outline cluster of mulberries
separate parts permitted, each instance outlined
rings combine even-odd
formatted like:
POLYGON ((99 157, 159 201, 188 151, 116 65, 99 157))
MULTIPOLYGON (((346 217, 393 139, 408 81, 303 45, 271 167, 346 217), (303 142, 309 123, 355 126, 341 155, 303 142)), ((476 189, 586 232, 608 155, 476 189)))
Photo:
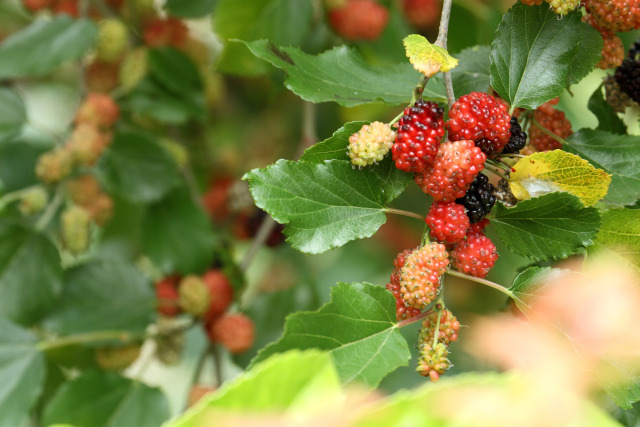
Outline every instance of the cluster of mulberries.
POLYGON ((417 344, 419 352, 416 370, 421 375, 427 377, 433 381, 437 381, 441 375, 445 373, 452 365, 448 359, 449 347, 450 343, 457 340, 460 324, 452 313, 447 309, 437 309, 431 313, 423 320, 419 334, 417 344))
POLYGON ((640 58, 638 54, 640 50, 640 41, 637 41, 631 48, 628 55, 622 62, 620 66, 615 70, 614 79, 609 81, 605 80, 605 84, 607 88, 607 98, 617 110, 623 110, 625 106, 634 103, 640 103, 640 58))
MULTIPOLYGON (((193 274, 183 277, 176 275, 168 276, 156 283, 157 312, 162 315, 165 322, 181 313, 186 313, 199 320, 212 343, 220 343, 232 353, 240 353, 246 351, 254 344, 254 326, 252 320, 244 314, 227 312, 233 300, 233 289, 230 281, 226 274, 217 269, 211 269, 200 275, 193 274)), ((179 345, 178 338, 170 335, 172 331, 168 328, 165 338, 161 342, 167 349, 164 359, 175 360, 175 353, 179 345)))

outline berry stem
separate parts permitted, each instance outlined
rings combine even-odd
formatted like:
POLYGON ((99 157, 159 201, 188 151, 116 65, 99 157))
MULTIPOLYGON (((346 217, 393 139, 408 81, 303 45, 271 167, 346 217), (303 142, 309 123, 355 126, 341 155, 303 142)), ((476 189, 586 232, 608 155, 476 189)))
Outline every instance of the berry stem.
POLYGON ((395 214, 406 216, 418 219, 422 221, 424 221, 425 217, 421 215, 413 212, 402 210, 390 208, 386 208, 384 212, 395 214))
POLYGON ((420 321, 431 314, 432 314, 433 310, 433 308, 430 309, 425 311, 416 316, 404 320, 400 322, 398 322, 397 327, 400 328, 417 322, 420 321))
POLYGON ((403 116, 404 114, 404 110, 400 112, 389 124, 390 127, 394 126, 403 116))
POLYGON ((521 154, 517 154, 513 153, 515 154, 500 154, 499 158, 500 157, 511 158, 523 158, 527 156, 521 154))
POLYGON ((421 75, 420 79, 413 91, 412 96, 410 103, 410 106, 414 105, 414 104, 416 100, 421 98, 423 91, 427 84, 429 79, 429 77, 424 75, 421 75))
POLYGON ((54 216, 63 201, 63 195, 62 186, 59 186, 53 199, 49 204, 41 216, 38 220, 35 225, 35 229, 38 231, 43 231, 47 226, 54 216))
POLYGON ((438 297, 438 298, 435 305, 438 312, 437 320, 434 332, 434 339, 432 345, 433 348, 435 348, 438 342, 439 335, 439 331, 442 315, 442 313, 444 309, 444 302, 442 294, 438 297))
POLYGON ((219 387, 223 382, 223 375, 221 362, 221 358, 218 346, 219 345, 213 344, 210 347, 209 351, 212 356, 214 366, 214 370, 216 379, 216 387, 219 387))
POLYGON ((487 162, 486 164, 485 162, 485 169, 486 169, 505 180, 509 181, 509 178, 504 175, 499 169, 492 165, 487 162))
POLYGON ((552 138, 558 142, 562 144, 567 144, 567 141, 547 129, 539 123, 536 119, 532 117, 532 124, 539 128, 543 133, 552 138))
MULTIPOLYGON (((316 109, 315 104, 308 102, 304 102, 303 107, 303 130, 297 153, 295 158, 300 158, 306 149, 313 145, 317 141, 316 122, 316 109)), ((260 249, 264 244, 270 235, 276 225, 276 221, 268 214, 262 222, 249 248, 242 259, 239 266, 241 271, 246 271, 249 267, 260 249)))
MULTIPOLYGON (((443 4, 438 36, 435 43, 445 49, 447 49, 447 38, 452 4, 452 0, 444 0, 443 4)), ((443 73, 449 108, 455 102, 455 98, 450 70, 443 73)))
POLYGON ((497 290, 515 300, 519 299, 514 295, 512 291, 503 286, 485 279, 480 278, 468 275, 463 273, 448 269, 445 273, 452 276, 461 278, 476 282, 492 288, 497 290))

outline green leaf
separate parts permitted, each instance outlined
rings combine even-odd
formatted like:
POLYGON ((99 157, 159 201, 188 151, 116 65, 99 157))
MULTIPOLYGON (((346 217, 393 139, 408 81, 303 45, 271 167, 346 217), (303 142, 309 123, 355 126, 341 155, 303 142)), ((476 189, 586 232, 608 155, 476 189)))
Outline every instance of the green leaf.
MULTIPOLYGON (((328 160, 348 160, 347 152, 349 143, 348 138, 354 133, 358 132, 361 127, 369 123, 365 121, 348 122, 339 129, 329 138, 312 146, 305 151, 300 160, 315 163, 321 163, 328 160)), ((377 174, 382 186, 386 203, 390 202, 399 196, 413 180, 412 175, 401 171, 395 167, 391 154, 390 152, 381 163, 366 168, 373 170, 377 174)))
MULTIPOLYGON (((373 66, 365 62, 356 51, 345 46, 337 47, 316 56, 309 55, 294 47, 279 47, 265 39, 246 44, 255 55, 288 73, 284 84, 292 91, 305 100, 316 103, 330 101, 349 107, 381 101, 391 105, 407 104, 410 100, 412 93, 421 75, 408 62, 389 66, 373 66)), ((431 80, 423 92, 423 98, 445 103, 446 99, 443 85, 431 80)))
POLYGON ((516 297, 515 301, 518 307, 525 313, 528 306, 527 307, 527 302, 541 286, 550 281, 567 274, 567 270, 545 267, 532 266, 517 275, 511 287, 509 288, 516 297))
POLYGON ((49 425, 59 423, 67 423, 75 426, 114 427, 134 426, 139 427, 158 427, 169 418, 169 402, 159 389, 150 387, 140 382, 122 377, 114 373, 107 372, 89 371, 62 386, 45 408, 43 416, 43 425, 49 425))
POLYGON ((155 201, 167 194, 178 182, 179 174, 175 163, 168 152, 149 135, 139 132, 120 132, 115 135, 113 141, 101 158, 100 169, 104 175, 107 188, 127 200, 140 203, 155 201))
POLYGON ((192 0, 188 1, 180 0, 167 0, 165 7, 169 14, 183 18, 196 18, 211 14, 216 5, 219 0, 192 0))
POLYGON ((209 425, 217 421, 221 423, 230 416, 237 420, 269 414, 271 416, 285 412, 297 415, 297 420, 302 415, 312 415, 319 402, 335 402, 343 396, 339 379, 330 356, 326 353, 311 351, 302 352, 290 351, 284 354, 275 355, 254 367, 249 371, 230 382, 210 397, 205 397, 202 402, 176 421, 167 424, 167 427, 195 427, 209 425))
POLYGON ((155 79, 149 77, 142 80, 127 96, 126 101, 130 110, 143 116, 147 116, 160 122, 179 125, 184 124, 193 119, 202 121, 205 117, 204 107, 202 99, 195 97, 185 97, 184 94, 177 94, 169 90, 163 86, 155 79))
POLYGON ((374 234, 385 221, 383 192, 379 181, 374 172, 368 169, 353 169, 350 162, 334 160, 320 164, 281 160, 265 169, 256 169, 246 174, 243 179, 248 180, 251 191, 257 206, 269 213, 277 222, 287 225, 284 231, 293 247, 305 253, 320 253, 342 245, 352 240, 368 237, 374 234))
POLYGON ((35 174, 35 166, 38 158, 43 152, 47 151, 46 147, 38 146, 19 139, 4 144, 0 144, 0 179, 2 192, 10 192, 22 189, 39 182, 35 174))
POLYGON ((0 87, 0 143, 8 142, 21 132, 22 126, 27 120, 26 110, 23 101, 17 93, 9 88, 4 87, 0 87))
POLYGON ((37 19, 30 25, 22 30, 11 35, 0 44, 0 79, 4 79, 29 76, 38 76, 46 74, 52 71, 62 63, 82 57, 93 45, 97 34, 97 28, 91 20, 83 18, 75 19, 65 14, 56 16, 51 19, 37 19))
POLYGON ((631 407, 633 408, 627 410, 623 410, 619 408, 612 408, 611 411, 614 418, 621 423, 624 427, 640 427, 640 404, 637 403, 631 407))
POLYGON ((194 203, 189 192, 183 188, 172 193, 164 199, 149 206, 146 217, 143 221, 143 229, 142 244, 144 252, 158 269, 167 274, 178 273, 184 274, 195 273, 200 273, 205 270, 212 260, 215 238, 210 220, 202 208, 194 203))
POLYGON ((6 317, 17 323, 30 324, 43 317, 54 304, 62 288, 61 284, 62 272, 58 250, 49 239, 42 235, 17 225, 1 222, 0 227, 0 295, 0 316, 6 317))
POLYGON ((474 91, 481 92, 488 92, 490 84, 490 46, 475 46, 463 50, 457 56, 459 60, 459 65, 451 71, 452 80, 457 96, 465 95, 474 91))
POLYGON ((583 36, 578 49, 579 54, 575 56, 571 64, 567 80, 567 87, 579 82, 593 70, 601 58, 601 53, 603 46, 603 41, 602 37, 598 31, 590 25, 583 25, 583 36))
POLYGON ((640 210, 624 209, 613 209, 602 212, 601 220, 602 224, 595 241, 595 248, 607 250, 620 257, 624 261, 633 265, 636 269, 640 269, 640 210))
POLYGON ((507 208, 500 203, 496 204, 494 217, 492 222, 499 236, 506 246, 517 254, 535 260, 541 260, 565 258, 578 251, 580 247, 592 245, 599 226, 599 214, 596 208, 585 208, 578 198, 568 193, 557 192, 519 202, 515 207, 507 208))
POLYGON ((10 322, 6 319, 0 317, 0 423, 4 426, 19 426, 24 425, 28 418, 30 410, 43 390, 45 375, 45 359, 37 349, 37 337, 29 331, 10 322))
POLYGON ((47 325, 61 334, 71 334, 106 330, 119 331, 141 332, 147 327, 154 313, 155 296, 151 286, 146 277, 131 265, 114 261, 97 260, 69 270, 67 274, 65 288, 57 308, 47 320, 47 325))
POLYGON ((636 136, 619 135, 587 129, 582 129, 567 138, 563 148, 567 151, 577 154, 588 161, 597 168, 603 169, 613 177, 605 200, 619 205, 633 205, 640 197, 640 137, 636 136))
POLYGON ((589 400, 564 390, 553 389, 553 395, 540 399, 540 383, 524 375, 489 372, 474 372, 453 376, 442 377, 437 383, 427 382, 419 388, 398 392, 384 402, 378 401, 366 410, 359 411, 360 415, 352 425, 360 427, 399 426, 451 427, 456 426, 494 426, 503 425, 507 416, 509 420, 508 425, 525 425, 533 421, 533 425, 549 424, 543 420, 557 420, 557 407, 573 409, 563 412, 563 418, 559 423, 549 421, 553 424, 586 427, 615 427, 619 426, 603 410, 589 400), (509 407, 517 395, 518 409, 509 407), (545 414, 545 418, 535 416, 539 413, 545 414))
POLYGON ((578 48, 584 32, 580 12, 572 12, 561 19, 545 4, 537 6, 528 6, 518 2, 504 15, 491 47, 491 84, 498 94, 510 104, 512 108, 518 107, 533 109, 547 101, 560 95, 565 89, 568 75, 572 62, 578 52, 578 48))
POLYGON ((173 92, 179 94, 186 94, 189 96, 198 96, 203 89, 203 84, 198 70, 190 57, 181 52, 169 47, 157 49, 152 49, 148 51, 149 73, 161 83, 164 87, 173 92))
POLYGON ((599 123, 597 129, 598 130, 612 133, 622 135, 626 134, 626 126, 614 110, 612 106, 605 100, 602 90, 602 84, 593 93, 588 102, 588 108, 597 118, 599 123))
POLYGON ((330 351, 342 382, 346 384, 356 380, 372 387, 376 387, 382 378, 399 367, 407 365, 410 355, 407 344, 397 328, 395 316, 395 300, 392 294, 382 287, 364 283, 340 283, 331 291, 331 301, 314 312, 298 312, 287 317, 284 333, 280 340, 264 348, 252 363, 260 362, 275 353, 284 352, 291 349, 317 349, 330 351))
MULTIPOLYGON (((242 1, 232 0, 220 0, 214 16, 214 26, 216 34, 223 40, 236 39, 247 41, 262 39, 271 40, 275 45, 300 46, 309 32, 314 11, 312 2, 308 0, 246 0, 242 1)), ((244 44, 228 43, 225 47, 217 65, 218 70, 225 72, 244 75, 257 75, 265 73, 268 68, 254 57, 244 44)))
POLYGON ((640 376, 637 372, 637 364, 631 361, 625 362, 609 362, 605 360, 601 362, 606 366, 607 371, 609 375, 615 375, 626 380, 622 384, 619 382, 611 383, 610 378, 606 381, 601 382, 606 392, 616 405, 624 409, 631 409, 634 403, 640 401, 640 376))

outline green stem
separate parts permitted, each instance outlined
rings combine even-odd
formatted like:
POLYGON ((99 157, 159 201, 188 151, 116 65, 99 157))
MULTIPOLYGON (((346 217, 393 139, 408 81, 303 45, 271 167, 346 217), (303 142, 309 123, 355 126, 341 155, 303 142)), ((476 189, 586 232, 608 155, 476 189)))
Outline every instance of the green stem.
POLYGON ((421 246, 423 246, 427 244, 429 242, 430 238, 430 229, 429 225, 425 223, 425 224, 422 235, 421 242, 421 246))
POLYGON ((439 335, 439 331, 442 315, 444 304, 443 297, 444 296, 440 295, 436 303, 436 307, 438 311, 438 313, 436 325, 434 332, 434 339, 432 345, 433 348, 435 348, 438 342, 439 335))
POLYGON ((400 215, 406 216, 418 219, 422 221, 424 221, 425 217, 419 214, 413 212, 402 210, 390 208, 386 208, 384 212, 400 215))
POLYGON ((515 300, 519 299, 513 294, 513 292, 506 288, 498 284, 485 279, 479 278, 472 276, 467 275, 463 273, 452 270, 447 270, 446 274, 476 282, 492 288, 497 290, 515 300))
POLYGON ((432 314, 433 310, 433 308, 423 312, 416 316, 398 322, 397 327, 400 328, 417 322, 420 321, 431 314, 432 314))
POLYGON ((39 350, 44 351, 55 348, 63 347, 78 344, 88 343, 107 340, 118 340, 122 342, 128 342, 142 337, 142 335, 130 334, 132 333, 121 331, 100 331, 74 335, 42 341, 36 346, 39 350))
POLYGON ((429 79, 430 78, 424 75, 421 75, 420 79, 418 83, 414 89, 412 95, 410 106, 414 105, 414 104, 416 100, 421 98, 423 91, 427 84, 429 79))
POLYGON ((35 225, 36 230, 43 231, 47 226, 52 219, 58 209, 62 203, 63 199, 63 195, 62 186, 59 186, 53 199, 49 204, 41 216, 38 220, 35 225))
POLYGON ((527 156, 521 154, 517 154, 513 153, 515 154, 500 154, 499 157, 512 158, 523 158, 527 156))
POLYGON ((532 124, 533 124, 537 127, 545 134, 558 142, 563 145, 567 144, 567 141, 550 131, 540 124, 538 122, 535 118, 532 117, 532 124))
POLYGON ((509 178, 502 173, 499 169, 487 163, 485 163, 485 168, 496 175, 502 178, 503 179, 508 181, 509 178))
POLYGON ((404 114, 404 110, 400 112, 389 124, 390 127, 394 125, 402 118, 404 114))

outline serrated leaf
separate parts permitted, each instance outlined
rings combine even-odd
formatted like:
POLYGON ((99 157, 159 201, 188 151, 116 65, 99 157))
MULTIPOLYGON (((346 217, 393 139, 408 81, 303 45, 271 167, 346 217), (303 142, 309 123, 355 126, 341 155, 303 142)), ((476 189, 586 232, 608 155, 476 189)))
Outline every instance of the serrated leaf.
POLYGON ((633 205, 640 197, 640 137, 636 136, 619 135, 587 129, 582 129, 567 138, 563 148, 567 151, 574 153, 587 160, 594 166, 603 170, 612 175, 611 184, 605 200, 614 203, 622 205, 633 205))
POLYGON ((49 19, 37 19, 27 27, 7 37, 0 45, 0 79, 43 75, 52 71, 62 63, 79 58, 83 55, 93 46, 97 32, 97 28, 91 20, 83 18, 76 19, 63 14, 49 19))
POLYGON ((250 189, 257 206, 269 213, 279 223, 287 225, 284 231, 293 247, 307 253, 320 253, 342 245, 352 240, 368 237, 374 234, 386 220, 382 188, 376 174, 369 169, 355 170, 350 162, 333 160, 318 164, 301 161, 297 162, 282 160, 264 169, 257 169, 249 172, 242 178, 249 182, 250 189))
POLYGON ((9 141, 19 134, 23 125, 27 120, 26 110, 23 101, 17 93, 9 88, 4 87, 0 87, 0 144, 9 141))
POLYGON ((602 212, 601 219, 602 224, 595 241, 595 248, 601 249, 605 249, 620 257, 626 262, 632 264, 636 269, 640 269, 640 210, 630 209, 613 209, 602 212))
POLYGON ((105 260, 96 260, 72 269, 67 272, 64 292, 57 308, 46 321, 47 325, 61 334, 69 334, 99 331, 103 330, 141 332, 147 327, 154 314, 155 295, 150 284, 145 276, 132 266, 121 262, 105 260))
MULTIPOLYGON (((237 39, 248 41, 263 39, 271 40, 274 44, 284 46, 298 46, 302 44, 310 29, 314 11, 312 2, 308 0, 246 0, 242 1, 232 0, 220 0, 214 15, 213 25, 217 35, 224 40, 237 39)), ((244 45, 235 43, 227 43, 217 64, 217 68, 221 71, 235 74, 248 75, 257 75, 265 73, 268 69, 263 63, 255 58, 244 45)))
POLYGON ((158 427, 169 418, 169 402, 160 390, 110 372, 89 371, 62 386, 46 406, 43 415, 43 425, 48 425, 59 423, 67 423, 75 426, 116 427, 132 426, 141 427, 158 427))
POLYGON ((577 197, 567 193, 560 192, 548 194, 535 198, 519 202, 515 207, 507 208, 499 202, 495 207, 492 223, 504 244, 515 253, 536 260, 561 259, 577 252, 581 247, 591 245, 597 233, 600 224, 598 210, 592 207, 586 208, 577 197))
POLYGON ((535 153, 519 160, 512 168, 509 180, 511 190, 517 199, 524 200, 557 191, 565 191, 579 197, 585 206, 590 206, 596 203, 606 195, 612 177, 601 169, 596 169, 587 161, 576 155, 560 150, 554 150, 545 152, 535 153))
POLYGON ((625 409, 631 409, 635 403, 640 401, 640 376, 637 370, 637 364, 632 362, 621 363, 619 362, 611 362, 604 360, 600 362, 605 366, 609 375, 615 375, 619 378, 625 378, 626 381, 613 383, 609 380, 602 381, 601 384, 609 396, 618 407, 625 409))
POLYGON ((155 201, 167 194, 179 181, 178 169, 170 154, 149 135, 139 132, 120 132, 115 134, 112 142, 101 158, 100 169, 105 178, 105 183, 110 192, 116 193, 128 201, 140 203, 155 201))
MULTIPOLYGON (((297 95, 306 100, 315 103, 332 101, 344 106, 351 107, 380 101, 390 105, 407 104, 418 81, 420 74, 408 63, 385 66, 375 66, 368 64, 355 50, 345 46, 337 47, 316 56, 307 54, 295 47, 279 47, 265 39, 246 44, 253 53, 260 58, 283 70, 287 73, 285 85, 297 95)), ((430 80, 423 92, 423 98, 438 102, 447 102, 444 88, 440 82, 430 80)))
MULTIPOLYGON (((308 148, 301 157, 300 160, 316 163, 321 163, 328 160, 343 160, 348 159, 347 152, 349 143, 348 138, 354 133, 358 132, 361 127, 369 123, 365 121, 348 122, 335 132, 331 137, 308 148)), ((412 175, 401 171, 395 167, 391 154, 390 152, 379 164, 366 167, 375 172, 380 180, 384 194, 384 199, 387 204, 399 196, 413 180, 412 175)))
POLYGON ((0 426, 23 426, 28 419, 31 408, 35 403, 42 391, 45 378, 45 361, 43 355, 37 349, 37 338, 33 333, 10 322, 6 319, 0 317, 0 426))
POLYGON ((204 398, 202 402, 176 421, 167 424, 167 427, 195 427, 207 425, 233 414, 237 417, 245 416, 249 418, 267 413, 271 414, 296 413, 298 421, 304 414, 307 407, 313 411, 318 402, 330 402, 338 404, 343 395, 339 379, 330 356, 326 353, 314 351, 289 351, 283 354, 275 355, 255 366, 249 371, 226 384, 219 392, 204 398))
POLYGON ((537 6, 528 6, 517 1, 512 8, 505 14, 491 46, 491 84, 498 94, 510 104, 512 108, 519 107, 529 109, 534 109, 545 102, 558 96, 564 91, 570 67, 578 51, 579 44, 582 39, 585 24, 581 22, 581 12, 571 12, 561 19, 545 4, 537 6))
POLYGON ((602 84, 593 93, 588 102, 588 108, 597 118, 599 123, 597 129, 598 130, 612 133, 622 135, 626 134, 626 126, 614 110, 612 106, 606 101, 602 92, 602 84))
POLYGON ((56 300, 61 292, 62 270, 58 251, 54 244, 45 236, 19 226, 5 222, 0 222, 0 292, 2 296, 0 300, 0 316, 8 318, 17 323, 30 324, 41 318, 56 304, 56 300))
POLYGON ((426 76, 431 77, 439 71, 445 72, 451 70, 458 64, 458 60, 450 56, 446 49, 436 45, 431 44, 425 37, 417 34, 411 34, 403 39, 403 43, 405 47, 406 54, 414 68, 426 76))
POLYGON ((284 333, 280 340, 266 347, 257 356, 251 364, 260 362, 273 354, 293 349, 317 349, 330 351, 343 384, 358 381, 375 388, 382 378, 400 366, 407 366, 410 355, 406 342, 398 330, 395 318, 395 299, 385 288, 365 283, 340 283, 331 291, 331 301, 314 312, 298 312, 287 317, 284 333))
POLYGON ((202 209, 194 203, 188 190, 183 188, 173 192, 163 200, 149 206, 146 217, 142 226, 142 244, 144 252, 152 261, 156 268, 166 274, 179 273, 184 275, 192 273, 199 273, 205 270, 212 260, 215 238, 210 219, 202 209))
POLYGON ((602 37, 598 31, 590 25, 583 25, 583 35, 578 50, 579 54, 575 56, 571 64, 567 80, 567 87, 579 82, 593 70, 601 58, 601 53, 603 45, 603 41, 602 37))
POLYGON ((511 287, 509 288, 516 298, 515 301, 518 307, 524 312, 528 309, 527 302, 540 287, 549 281, 567 274, 567 270, 545 267, 532 266, 517 275, 511 287))

